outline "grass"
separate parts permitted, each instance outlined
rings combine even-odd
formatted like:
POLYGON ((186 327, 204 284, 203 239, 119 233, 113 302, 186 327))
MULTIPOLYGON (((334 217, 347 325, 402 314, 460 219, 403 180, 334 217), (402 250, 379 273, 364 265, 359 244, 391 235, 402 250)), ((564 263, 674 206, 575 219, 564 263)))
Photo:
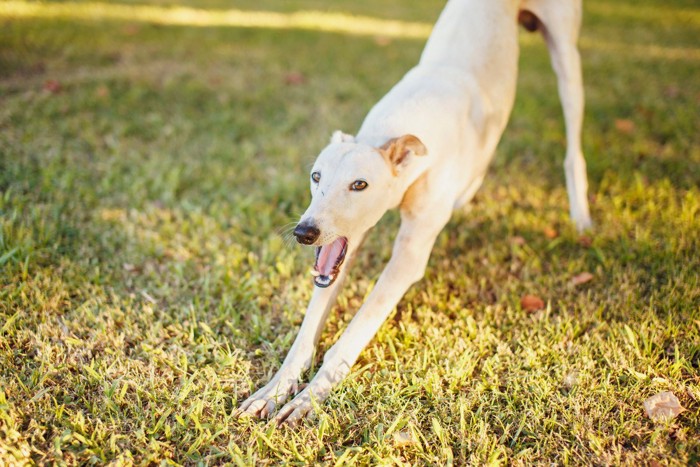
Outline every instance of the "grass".
MULTIPOLYGON (((275 372, 293 340, 312 288, 308 270, 312 252, 286 243, 280 232, 306 207, 308 167, 334 128, 355 131, 369 108, 418 59, 424 40, 349 35, 315 30, 155 24, 145 20, 0 15, 0 459, 3 464, 311 464, 697 464, 700 460, 700 153, 699 11, 694 1, 592 1, 586 1, 582 45, 588 98, 584 138, 595 230, 582 240, 569 225, 563 175, 563 126, 546 50, 534 36, 523 36, 518 100, 492 169, 470 213, 458 212, 437 241, 425 280, 413 287, 315 419, 294 430, 231 416, 239 402, 275 372), (673 391, 687 410, 671 422, 653 422, 644 414, 643 400, 663 390, 673 391), (519 306, 525 293, 543 297, 547 308, 531 313, 519 306), (574 287, 571 278, 587 270, 594 280, 574 287)), ((320 340, 321 354, 337 338, 388 259, 398 219, 393 212, 377 226, 320 340)), ((398 0, 341 2, 240 0, 235 9, 286 12, 310 10, 432 24, 443 2, 431 0, 414 7, 398 0)), ((213 0, 180 5, 214 12, 231 7, 228 1, 213 0)))

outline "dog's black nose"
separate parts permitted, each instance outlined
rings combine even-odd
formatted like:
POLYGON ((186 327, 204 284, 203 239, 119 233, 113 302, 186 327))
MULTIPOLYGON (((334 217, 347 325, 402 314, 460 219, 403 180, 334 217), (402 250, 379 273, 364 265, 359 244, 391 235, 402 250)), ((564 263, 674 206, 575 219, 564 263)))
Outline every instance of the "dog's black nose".
POLYGON ((320 235, 320 230, 312 224, 303 222, 297 225, 293 233, 295 236, 298 242, 307 245, 311 245, 317 240, 320 235))

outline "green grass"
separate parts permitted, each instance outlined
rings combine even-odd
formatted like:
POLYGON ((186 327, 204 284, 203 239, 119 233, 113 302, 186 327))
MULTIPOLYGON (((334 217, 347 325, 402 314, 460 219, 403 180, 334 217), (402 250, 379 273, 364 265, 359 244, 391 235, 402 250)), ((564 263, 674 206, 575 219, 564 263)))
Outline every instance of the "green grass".
MULTIPOLYGON (((546 50, 533 36, 523 37, 518 99, 492 169, 470 213, 457 213, 438 240, 425 279, 411 289, 317 418, 293 429, 231 416, 239 402, 276 372, 295 335, 311 291, 309 250, 286 243, 280 232, 306 208, 309 165, 334 128, 356 131, 365 113, 420 56, 422 40, 382 40, 316 31, 151 25, 143 22, 0 17, 0 463, 243 464, 498 464, 695 464, 700 462, 700 84, 700 13, 694 1, 592 2, 587 2, 582 40, 587 96, 584 148, 588 162, 595 230, 583 242, 569 224, 563 176, 563 124, 546 50), (666 389, 674 392, 687 410, 674 420, 657 424, 645 416, 643 400, 666 389), (546 310, 529 313, 518 304, 526 293, 546 300, 546 310), (591 282, 573 287, 570 278, 586 270, 595 276, 591 282), (303 73, 302 85, 284 84, 289 72, 303 73), (394 436, 407 432, 415 442, 402 445, 394 436), (60 82, 60 93, 45 90, 48 80, 60 82)), ((320 340, 321 355, 339 335, 388 259, 399 216, 392 212, 375 230, 320 340)), ((234 8, 282 11, 313 9, 432 23, 443 2, 361 1, 237 1, 234 8)), ((231 3, 214 0, 187 6, 220 9, 231 3)))

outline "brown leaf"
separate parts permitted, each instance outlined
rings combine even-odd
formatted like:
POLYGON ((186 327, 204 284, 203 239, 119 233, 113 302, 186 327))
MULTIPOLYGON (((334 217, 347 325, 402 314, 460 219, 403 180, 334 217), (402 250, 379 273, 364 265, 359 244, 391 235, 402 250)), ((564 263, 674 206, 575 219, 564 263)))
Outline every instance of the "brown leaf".
POLYGON ((574 286, 575 286, 586 283, 590 281, 594 278, 594 275, 589 272, 583 272, 573 277, 571 281, 574 286))
POLYGON ((674 418, 685 410, 681 405, 676 396, 671 391, 666 391, 655 395, 645 400, 643 404, 647 414, 654 421, 671 419, 674 418))
POLYGON ((298 72, 290 72, 285 75, 284 80, 285 84, 290 85, 300 85, 306 83, 306 78, 302 73, 298 72))
POLYGON ((96 93, 99 98, 104 98, 108 97, 110 93, 108 87, 104 85, 101 85, 97 88, 96 93))
POLYGON ((616 119, 614 123, 615 123, 615 128, 622 133, 627 134, 632 134, 635 130, 635 124, 632 120, 628 119, 616 119))
POLYGON ((62 91, 62 86, 59 81, 52 79, 48 79, 44 84, 43 89, 53 94, 56 94, 62 91))
POLYGON ((549 239, 553 239, 557 237, 558 236, 558 232, 554 229, 550 227, 545 227, 543 231, 544 235, 549 239))
POLYGON ((589 247, 592 245, 592 241, 591 237, 584 235, 583 235, 579 237, 578 242, 581 245, 588 248, 589 247))
POLYGON ((545 307, 544 301, 540 298, 534 295, 529 295, 529 294, 522 297, 520 303, 523 310, 530 312, 536 311, 545 307))

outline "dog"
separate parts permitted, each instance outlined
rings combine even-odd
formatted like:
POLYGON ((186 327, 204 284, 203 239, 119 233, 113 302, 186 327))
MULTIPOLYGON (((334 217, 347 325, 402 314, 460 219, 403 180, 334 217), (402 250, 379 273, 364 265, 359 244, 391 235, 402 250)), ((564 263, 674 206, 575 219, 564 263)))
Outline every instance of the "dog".
POLYGON ((469 202, 479 189, 509 117, 515 99, 518 57, 518 22, 531 31, 539 30, 545 38, 557 80, 565 119, 567 148, 564 164, 571 219, 580 231, 592 226, 588 205, 586 166, 581 147, 581 133, 584 105, 582 75, 577 42, 581 19, 581 0, 448 0, 429 38, 418 64, 372 108, 355 137, 337 130, 316 160, 310 175, 311 203, 293 232, 299 243, 316 247, 313 294, 297 337, 283 363, 270 382, 244 401, 236 413, 268 418, 292 393, 297 395, 277 412, 275 421, 292 425, 306 416, 349 373, 356 359, 411 285, 422 279, 434 242, 455 209, 469 202), (399 207, 402 222, 389 261, 366 300, 335 344, 328 350, 316 375, 300 393, 298 384, 303 372, 310 367, 322 327, 338 294, 342 282, 366 234, 389 209, 399 207))

